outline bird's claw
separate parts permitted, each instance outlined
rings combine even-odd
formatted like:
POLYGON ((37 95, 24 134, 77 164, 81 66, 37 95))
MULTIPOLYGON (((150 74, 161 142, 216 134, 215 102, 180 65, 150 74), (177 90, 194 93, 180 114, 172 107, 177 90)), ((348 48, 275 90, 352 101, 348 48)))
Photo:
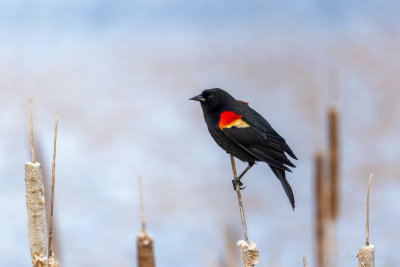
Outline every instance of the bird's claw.
POLYGON ((240 180, 240 179, 235 178, 235 179, 232 180, 232 182, 234 190, 236 190, 236 186, 238 185, 239 186, 239 190, 242 190, 246 188, 240 180))

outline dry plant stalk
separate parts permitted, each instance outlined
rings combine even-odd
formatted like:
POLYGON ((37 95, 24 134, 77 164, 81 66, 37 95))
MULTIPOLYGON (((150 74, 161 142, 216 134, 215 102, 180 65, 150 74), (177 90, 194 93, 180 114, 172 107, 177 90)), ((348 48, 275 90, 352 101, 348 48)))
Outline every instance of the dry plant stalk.
POLYGON ((30 128, 31 132, 30 137, 30 142, 32 157, 32 162, 25 163, 26 202, 27 206, 28 228, 29 240, 31 256, 33 266, 41 267, 46 266, 47 262, 47 247, 48 249, 47 230, 45 203, 45 196, 41 164, 35 161, 35 157, 33 145, 33 131, 32 108, 32 102, 30 99, 30 128))
POLYGON ((303 266, 306 267, 306 259, 303 255, 303 266))
POLYGON ((330 216, 333 221, 337 218, 338 210, 338 178, 339 180, 338 173, 338 114, 336 108, 330 108, 328 117, 329 123, 329 159, 330 181, 330 190, 331 188, 330 197, 330 216))
POLYGON ((366 238, 366 245, 360 248, 359 252, 357 253, 357 257, 359 261, 358 264, 359 267, 373 267, 375 266, 374 262, 375 250, 374 245, 370 244, 369 239, 369 199, 370 185, 372 177, 372 173, 371 173, 368 184, 367 199, 367 207, 366 238))
POLYGON ((322 267, 324 264, 323 258, 324 252, 324 235, 325 237, 324 228, 324 212, 325 202, 323 188, 323 161, 321 153, 318 153, 315 158, 315 198, 316 202, 315 225, 315 234, 316 244, 317 262, 317 266, 322 267))
POLYGON ((323 159, 321 174, 322 172, 321 184, 322 190, 321 196, 319 200, 321 205, 320 216, 322 220, 322 254, 318 258, 320 264, 334 266, 336 265, 335 261, 337 257, 330 257, 329 262, 323 262, 323 255, 329 253, 333 255, 336 249, 335 242, 335 224, 338 214, 339 191, 338 182, 339 184, 338 167, 339 160, 338 149, 339 145, 338 140, 338 113, 336 108, 333 107, 328 110, 328 129, 329 143, 328 166, 326 166, 323 159))
POLYGON ((54 196, 55 176, 55 168, 56 148, 57 135, 58 117, 58 113, 56 116, 55 128, 54 143, 53 159, 52 166, 52 174, 51 193, 50 214, 49 230, 48 239, 48 252, 49 266, 55 267, 59 265, 54 255, 52 246, 53 240, 53 223, 54 203, 54 196))
POLYGON ((30 103, 30 143, 32 158, 32 163, 35 163, 35 155, 33 145, 33 127, 32 110, 32 101, 33 100, 29 99, 30 103))
POLYGON ((369 200, 370 186, 372 178, 372 175, 374 174, 371 173, 368 184, 367 197, 367 214, 366 231, 366 245, 367 245, 371 244, 369 242, 369 200))
MULTIPOLYGON (((259 252, 256 244, 248 240, 247 230, 244 213, 244 210, 239 187, 239 183, 237 183, 235 189, 237 194, 240 211, 242 225, 244 233, 245 240, 241 240, 237 242, 237 246, 238 246, 241 252, 242 260, 245 267, 251 267, 257 264, 258 260, 259 252)), ((230 154, 231 163, 234 179, 238 178, 237 177, 236 165, 235 164, 234 157, 230 154)))
MULTIPOLYGON (((241 195, 239 187, 239 183, 237 183, 235 189, 237 194, 239 207, 240 209, 241 220, 244 233, 245 241, 248 241, 247 229, 246 224, 244 213, 244 210, 241 195)), ((234 179, 238 178, 237 177, 236 165, 235 164, 234 157, 231 155, 230 154, 231 163, 234 179)))
POLYGON ((142 180, 140 175, 138 178, 139 196, 140 207, 141 223, 141 231, 145 232, 146 230, 146 225, 144 213, 143 195, 142 192, 142 180))
POLYGON ((146 229, 146 225, 144 213, 144 209, 142 191, 142 187, 141 178, 139 175, 138 179, 139 195, 140 206, 141 220, 141 225, 142 229, 137 236, 137 255, 138 267, 154 267, 155 265, 154 259, 153 244, 153 240, 151 236, 147 234, 146 229))

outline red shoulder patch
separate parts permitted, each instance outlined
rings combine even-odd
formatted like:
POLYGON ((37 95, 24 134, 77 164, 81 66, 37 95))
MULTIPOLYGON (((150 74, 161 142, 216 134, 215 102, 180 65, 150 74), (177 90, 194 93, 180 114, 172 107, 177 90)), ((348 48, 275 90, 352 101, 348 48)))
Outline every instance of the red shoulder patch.
POLYGON ((225 111, 220 114, 220 116, 218 126, 223 132, 223 128, 232 128, 230 127, 245 128, 250 126, 241 119, 244 116, 242 116, 230 111, 225 111))
POLYGON ((246 104, 250 104, 249 103, 241 100, 237 100, 238 101, 246 104))

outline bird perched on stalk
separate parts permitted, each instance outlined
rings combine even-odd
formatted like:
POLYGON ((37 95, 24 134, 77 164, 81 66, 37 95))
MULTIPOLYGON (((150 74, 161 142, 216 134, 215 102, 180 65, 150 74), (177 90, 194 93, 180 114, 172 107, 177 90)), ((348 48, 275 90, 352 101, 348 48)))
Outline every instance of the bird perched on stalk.
POLYGON ((297 158, 286 142, 259 113, 254 110, 245 102, 237 100, 224 90, 217 88, 204 90, 201 94, 189 99, 200 102, 208 129, 211 135, 218 145, 228 153, 242 161, 248 163, 247 167, 236 179, 232 180, 235 189, 238 183, 240 189, 244 189, 241 179, 246 172, 258 161, 267 163, 281 183, 284 189, 293 209, 295 208, 295 202, 292 190, 287 180, 285 171, 292 172, 288 167, 296 167, 284 153, 297 160, 297 158))

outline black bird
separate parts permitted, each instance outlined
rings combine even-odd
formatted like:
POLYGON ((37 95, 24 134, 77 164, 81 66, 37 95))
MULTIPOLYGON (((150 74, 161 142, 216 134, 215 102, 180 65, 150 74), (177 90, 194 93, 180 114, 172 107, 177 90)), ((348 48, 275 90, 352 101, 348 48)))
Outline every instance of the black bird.
POLYGON ((293 209, 295 208, 295 202, 293 192, 286 178, 285 171, 292 172, 287 166, 296 167, 285 154, 285 152, 294 159, 298 159, 286 142, 259 113, 254 110, 245 102, 237 100, 224 90, 217 88, 204 90, 201 94, 189 99, 195 100, 200 102, 208 129, 211 135, 218 145, 230 154, 244 162, 248 163, 247 167, 233 182, 235 188, 236 184, 243 185, 240 180, 243 176, 258 160, 267 163, 281 183, 284 189, 293 209))

